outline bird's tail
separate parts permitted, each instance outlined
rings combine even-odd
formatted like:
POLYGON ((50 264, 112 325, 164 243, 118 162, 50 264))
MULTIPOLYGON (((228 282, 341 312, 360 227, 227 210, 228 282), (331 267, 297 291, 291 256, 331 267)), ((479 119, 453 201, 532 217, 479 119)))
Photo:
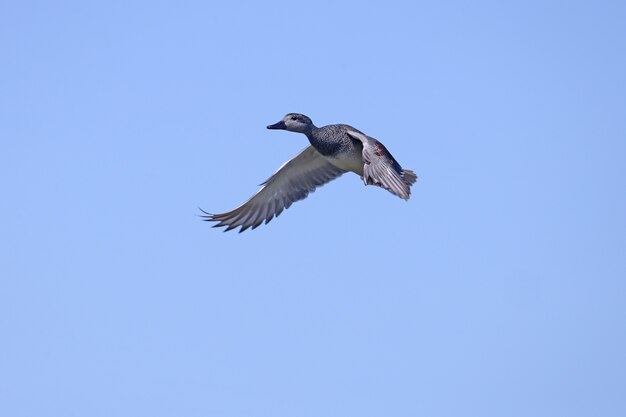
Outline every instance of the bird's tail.
POLYGON ((417 176, 413 171, 407 169, 403 169, 402 172, 402 177, 406 185, 410 186, 409 187, 415 183, 418 177, 417 176))

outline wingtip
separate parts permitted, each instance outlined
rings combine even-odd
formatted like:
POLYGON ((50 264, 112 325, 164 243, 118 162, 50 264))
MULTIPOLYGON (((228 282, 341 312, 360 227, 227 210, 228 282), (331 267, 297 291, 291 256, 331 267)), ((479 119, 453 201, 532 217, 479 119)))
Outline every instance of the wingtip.
POLYGON ((203 213, 201 214, 197 214, 198 218, 199 216, 201 220, 206 221, 216 221, 216 219, 214 217, 215 215, 206 211, 199 207, 197 208, 203 213))

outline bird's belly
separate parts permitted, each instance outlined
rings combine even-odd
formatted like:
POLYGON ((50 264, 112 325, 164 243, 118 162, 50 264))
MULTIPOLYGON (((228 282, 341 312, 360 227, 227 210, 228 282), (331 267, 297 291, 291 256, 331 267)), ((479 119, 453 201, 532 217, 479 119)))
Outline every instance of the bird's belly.
POLYGON ((361 176, 363 175, 363 163, 361 155, 356 155, 352 153, 342 153, 340 154, 326 157, 328 161, 337 167, 347 171, 351 171, 361 176))

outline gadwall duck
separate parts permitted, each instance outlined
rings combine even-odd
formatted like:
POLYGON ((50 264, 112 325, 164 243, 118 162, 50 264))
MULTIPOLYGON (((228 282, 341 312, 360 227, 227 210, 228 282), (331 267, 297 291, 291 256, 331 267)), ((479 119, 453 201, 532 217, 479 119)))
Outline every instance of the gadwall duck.
POLYGON ((306 134, 311 145, 279 168, 268 180, 261 184, 262 188, 244 204, 233 210, 222 214, 213 214, 203 211, 203 220, 218 222, 214 227, 226 227, 225 231, 240 227, 240 233, 251 227, 256 228, 264 222, 269 223, 273 217, 277 217, 294 202, 304 199, 319 186, 323 185, 349 171, 355 173, 361 177, 366 185, 378 186, 405 200, 410 198, 410 188, 418 178, 413 171, 402 168, 382 143, 352 127, 343 123, 317 128, 310 118, 302 114, 289 113, 280 122, 267 126, 268 129, 277 129, 306 134))

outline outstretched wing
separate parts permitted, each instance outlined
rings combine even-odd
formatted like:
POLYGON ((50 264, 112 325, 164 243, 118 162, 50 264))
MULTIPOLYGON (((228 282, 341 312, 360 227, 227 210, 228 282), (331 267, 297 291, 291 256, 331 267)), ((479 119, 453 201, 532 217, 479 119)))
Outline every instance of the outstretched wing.
POLYGON ((274 216, 278 217, 283 210, 289 208, 292 203, 305 198, 318 187, 342 175, 345 171, 333 165, 329 162, 310 145, 296 156, 284 164, 266 181, 262 184, 262 188, 251 198, 242 205, 231 211, 220 214, 211 214, 204 211, 203 220, 219 222, 213 227, 226 227, 225 231, 241 226, 240 233, 251 227, 256 229, 264 220, 267 224, 274 216))
POLYGON ((349 136, 362 142, 363 146, 363 150, 362 154, 364 163, 363 178, 366 185, 374 185, 379 186, 387 190, 405 200, 410 199, 410 188, 415 182, 417 177, 412 170, 403 169, 381 142, 360 132, 351 130, 347 132, 349 136))

